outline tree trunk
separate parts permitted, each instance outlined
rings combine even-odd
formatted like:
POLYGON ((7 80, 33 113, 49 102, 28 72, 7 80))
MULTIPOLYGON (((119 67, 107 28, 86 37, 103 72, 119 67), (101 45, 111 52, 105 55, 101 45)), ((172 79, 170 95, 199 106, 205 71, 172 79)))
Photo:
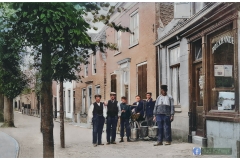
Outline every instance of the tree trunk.
POLYGON ((60 89, 59 93, 60 97, 60 135, 61 147, 64 148, 65 148, 65 140, 64 125, 64 114, 63 99, 63 80, 61 80, 60 85, 60 89))
POLYGON ((42 70, 41 68, 42 73, 42 77, 41 96, 41 111, 42 125, 43 145, 43 158, 54 158, 54 148, 53 129, 53 113, 52 94, 52 75, 53 73, 51 65, 51 48, 48 42, 48 38, 44 34, 43 37, 45 40, 42 45, 42 70))
POLYGON ((4 122, 4 97, 1 93, 0 96, 0 122, 4 122))
POLYGON ((6 127, 15 127, 14 124, 14 120, 13 105, 13 99, 11 98, 7 98, 5 95, 4 97, 4 122, 3 126, 6 127))

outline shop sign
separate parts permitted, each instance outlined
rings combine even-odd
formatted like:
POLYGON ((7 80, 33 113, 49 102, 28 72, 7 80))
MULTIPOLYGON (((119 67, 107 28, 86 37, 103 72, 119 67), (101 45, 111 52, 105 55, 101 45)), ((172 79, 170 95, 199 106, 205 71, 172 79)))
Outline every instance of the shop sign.
POLYGON ((220 39, 220 40, 216 42, 212 48, 212 53, 214 53, 214 52, 221 44, 226 43, 234 44, 234 38, 231 36, 225 36, 220 39))

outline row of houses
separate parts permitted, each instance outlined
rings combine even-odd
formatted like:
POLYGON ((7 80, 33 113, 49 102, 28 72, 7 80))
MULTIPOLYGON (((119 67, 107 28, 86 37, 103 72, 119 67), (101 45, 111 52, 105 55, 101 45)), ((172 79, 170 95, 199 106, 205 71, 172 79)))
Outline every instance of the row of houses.
MULTIPOLYGON (((122 96, 128 97, 129 103, 134 103, 136 95, 140 95, 144 100, 146 92, 151 92, 155 100, 160 93, 160 89, 161 84, 168 84, 168 93, 172 95, 174 99, 175 111, 175 119, 172 123, 172 131, 173 137, 192 143, 197 143, 205 147, 224 148, 232 148, 232 153, 234 157, 240 157, 240 136, 239 95, 239 76, 240 70, 239 66, 240 56, 238 56, 239 46, 238 42, 240 30, 240 21, 239 16, 238 3, 208 2, 180 2, 176 3, 166 2, 146 3, 140 2, 128 3, 126 2, 116 3, 116 8, 121 7, 125 10, 121 12, 116 12, 112 15, 110 20, 121 26, 129 27, 134 34, 117 31, 110 27, 106 26, 97 34, 91 35, 94 41, 103 41, 117 44, 119 50, 115 51, 107 50, 105 54, 97 50, 96 54, 91 54, 89 58, 90 64, 81 66, 84 71, 80 73, 83 77, 83 83, 71 82, 64 83, 64 104, 66 117, 71 118, 76 122, 87 123, 87 115, 89 106, 94 100, 94 94, 102 94, 102 101, 108 101, 110 92, 117 92, 117 101, 122 96)), ((53 82, 53 105, 54 109, 59 110, 59 84, 53 82)), ((32 107, 36 107, 35 102, 32 107)))

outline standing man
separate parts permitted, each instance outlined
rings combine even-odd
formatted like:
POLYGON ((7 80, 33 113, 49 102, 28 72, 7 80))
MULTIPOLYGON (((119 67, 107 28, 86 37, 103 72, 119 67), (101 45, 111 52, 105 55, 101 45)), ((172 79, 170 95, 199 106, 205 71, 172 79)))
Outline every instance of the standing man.
POLYGON ((157 121, 159 131, 158 134, 158 139, 156 144, 153 145, 156 146, 163 145, 162 140, 163 142, 163 133, 165 133, 165 137, 166 141, 165 145, 170 145, 172 140, 171 135, 171 122, 173 121, 174 117, 174 101, 171 95, 167 94, 167 85, 161 85, 161 95, 157 98, 153 112, 154 116, 153 120, 156 121, 157 121))
POLYGON ((101 101, 100 103, 101 97, 101 95, 95 95, 95 97, 96 103, 95 101, 92 105, 91 103, 90 110, 92 111, 93 119, 92 117, 93 129, 93 144, 95 148, 98 145, 105 145, 102 142, 102 136, 103 128, 105 120, 104 116, 103 115, 104 105, 101 101))
POLYGON ((105 106, 107 106, 106 110, 107 112, 107 130, 106 128, 107 134, 107 145, 112 144, 116 144, 115 140, 116 138, 116 128, 118 120, 118 119, 121 115, 121 111, 120 104, 117 100, 116 102, 116 94, 115 92, 111 92, 110 94, 110 98, 112 98, 107 102, 109 103, 105 103, 105 106), (111 137, 111 142, 110 139, 110 135, 111 137))
POLYGON ((127 105, 127 97, 124 96, 122 97, 121 98, 122 103, 120 104, 121 110, 121 127, 120 131, 121 141, 119 142, 124 142, 123 140, 124 134, 124 130, 126 127, 127 141, 127 142, 131 142, 130 137, 130 131, 129 120, 131 116, 131 110, 129 105, 127 105))
POLYGON ((154 100, 153 102, 152 96, 151 98, 152 94, 151 92, 147 92, 146 95, 147 101, 146 99, 145 106, 145 110, 144 108, 145 114, 144 113, 145 117, 145 118, 147 122, 148 126, 151 126, 153 121, 153 113, 155 102, 154 100))
POLYGON ((144 114, 143 107, 144 109, 143 105, 143 101, 142 103, 141 98, 138 94, 135 98, 136 102, 134 102, 132 107, 131 108, 132 111, 139 115, 139 118, 137 119, 138 123, 139 121, 143 121, 145 119, 143 118, 144 114), (135 106, 137 107, 134 107, 135 106))

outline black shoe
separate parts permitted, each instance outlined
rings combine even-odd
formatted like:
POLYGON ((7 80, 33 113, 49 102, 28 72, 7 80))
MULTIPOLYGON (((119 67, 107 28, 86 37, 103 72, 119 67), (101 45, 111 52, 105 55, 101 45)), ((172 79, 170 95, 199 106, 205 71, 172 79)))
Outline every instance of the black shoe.
POLYGON ((133 142, 129 139, 131 138, 127 138, 127 142, 133 142))
POLYGON ((112 141, 111 144, 116 144, 116 142, 114 141, 112 141))
POLYGON ((106 145, 110 145, 110 142, 107 142, 106 145))
POLYGON ((123 136, 119 142, 125 142, 123 140, 123 136))
POLYGON ((103 143, 99 143, 98 145, 105 145, 103 143))

